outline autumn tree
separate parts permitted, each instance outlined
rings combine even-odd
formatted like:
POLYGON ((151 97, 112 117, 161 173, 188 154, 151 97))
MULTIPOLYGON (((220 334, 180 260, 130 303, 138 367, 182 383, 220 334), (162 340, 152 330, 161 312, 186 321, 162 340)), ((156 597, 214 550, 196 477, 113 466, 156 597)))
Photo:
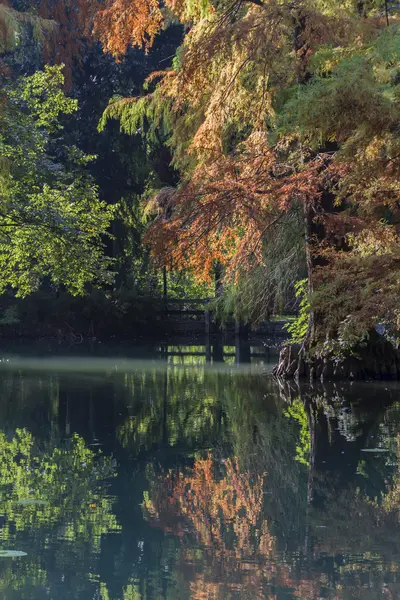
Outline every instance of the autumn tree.
POLYGON ((0 52, 13 52, 6 62, 12 62, 14 69, 22 73, 31 72, 40 68, 47 64, 64 64, 65 86, 71 89, 73 72, 82 62, 86 51, 93 41, 92 34, 93 18, 102 3, 96 0, 85 1, 77 0, 0 0, 0 20, 2 27, 3 42, 0 41, 0 52))
MULTIPOLYGON (((149 3, 128 13, 130 0, 110 1, 95 22, 95 30, 107 48, 119 56, 130 43, 148 46, 173 13, 188 29, 171 69, 153 74, 143 97, 112 101, 103 118, 119 118, 123 132, 143 131, 146 136, 162 130, 173 153, 173 163, 181 172, 180 186, 155 193, 153 208, 157 216, 147 236, 157 259, 193 270, 200 279, 209 279, 216 264, 224 264, 225 288, 253 286, 248 298, 251 316, 265 316, 272 296, 286 269, 292 285, 304 262, 308 272, 309 324, 301 352, 310 360, 312 374, 322 375, 325 357, 339 357, 343 368, 335 375, 398 375, 398 356, 386 347, 378 351, 386 353, 383 368, 371 364, 364 370, 345 361, 349 350, 358 344, 377 345, 370 334, 379 321, 397 336, 399 279, 397 263, 398 179, 398 85, 399 39, 396 6, 378 1, 341 3, 309 0, 293 3, 253 1, 225 3, 170 2, 164 7, 149 3), (286 243, 289 222, 294 232, 286 243)), ((303 374, 308 369, 296 354, 285 358, 282 372, 303 374)), ((337 364, 334 360, 324 374, 332 374, 337 364)))

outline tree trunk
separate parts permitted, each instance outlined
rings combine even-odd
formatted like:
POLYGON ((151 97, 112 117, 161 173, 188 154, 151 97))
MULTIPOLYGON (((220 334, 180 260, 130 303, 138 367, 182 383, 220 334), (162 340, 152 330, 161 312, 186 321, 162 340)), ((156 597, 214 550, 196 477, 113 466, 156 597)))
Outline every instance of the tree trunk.
MULTIPOLYGON (((344 206, 336 206, 334 194, 322 183, 321 196, 313 202, 304 199, 304 229, 307 273, 308 277, 308 293, 311 299, 311 306, 307 333, 302 344, 285 345, 281 351, 279 361, 273 372, 277 378, 342 379, 379 379, 383 378, 398 379, 400 371, 398 351, 388 341, 372 331, 367 342, 338 356, 327 350, 315 350, 320 347, 326 347, 323 343, 326 338, 335 339, 335 333, 323 330, 323 316, 316 311, 312 304, 312 297, 316 286, 315 277, 317 270, 326 265, 328 260, 320 253, 319 246, 328 240, 329 235, 322 216, 343 210, 344 206)), ((293 11, 294 38, 293 44, 295 53, 299 59, 299 71, 297 80, 300 85, 306 83, 311 77, 308 67, 308 45, 305 41, 304 33, 307 26, 306 18, 299 7, 293 11)), ((319 151, 321 155, 326 153, 330 157, 338 148, 337 142, 327 142, 324 148, 319 151)), ((330 244, 345 249, 345 242, 332 239, 330 244)), ((361 15, 364 10, 364 0, 359 0, 358 9, 361 15)), ((328 166, 330 159, 329 157, 325 165, 321 164, 321 170, 328 166)))
POLYGON ((280 379, 299 379, 306 378, 312 380, 318 379, 324 381, 343 379, 358 380, 400 380, 400 352, 392 343, 374 330, 370 334, 367 341, 343 353, 339 356, 328 350, 312 351, 304 344, 289 344, 282 347, 280 354, 279 361, 273 371, 274 376, 280 379))

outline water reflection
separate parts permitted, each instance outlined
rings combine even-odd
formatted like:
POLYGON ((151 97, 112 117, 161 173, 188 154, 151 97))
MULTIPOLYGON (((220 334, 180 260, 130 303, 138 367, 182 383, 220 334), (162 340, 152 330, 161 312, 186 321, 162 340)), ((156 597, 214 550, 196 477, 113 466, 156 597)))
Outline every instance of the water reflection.
MULTIPOLYGON (((73 573, 83 590, 87 581, 87 576, 99 560, 101 537, 106 534, 119 531, 120 527, 112 510, 114 498, 108 495, 102 479, 115 477, 115 465, 113 460, 95 453, 88 448, 81 437, 74 435, 68 440, 50 439, 44 442, 34 438, 27 429, 16 429, 15 434, 7 436, 4 432, 0 432, 1 550, 12 548, 26 553, 28 558, 15 561, 5 558, 0 559, 0 587, 4 598, 42 598, 50 589, 54 593, 68 572, 73 573), (71 561, 70 557, 79 555, 79 562, 71 561)), ((57 597, 66 599, 60 588, 57 597)))
MULTIPOLYGON (((254 436, 255 424, 250 428, 252 440, 247 449, 242 436, 235 441, 236 458, 221 459, 220 455, 196 458, 192 467, 151 477, 150 492, 145 494, 144 514, 149 523, 177 536, 180 540, 180 563, 185 565, 187 598, 359 598, 396 597, 400 592, 396 577, 400 567, 399 541, 400 475, 399 467, 400 437, 392 428, 399 415, 398 404, 385 411, 384 402, 376 408, 383 409, 382 421, 356 403, 348 403, 338 388, 329 390, 297 390, 297 398, 290 397, 289 390, 280 390, 288 406, 281 412, 290 423, 259 421, 260 411, 253 415, 262 426, 254 436), (338 426, 345 415, 360 427, 349 438, 356 447, 349 447, 345 432, 338 426), (371 450, 361 469, 357 461, 357 447, 362 451, 371 450), (280 442, 275 453, 270 439, 277 441, 277 431, 281 426, 280 442), (295 445, 290 422, 299 424, 295 445), (335 400, 332 405, 326 401, 326 394, 335 400), (373 490, 380 490, 380 496, 371 496, 373 490), (289 455, 279 450, 291 448, 289 455)), ((386 401, 399 390, 381 390, 386 401)), ((353 390, 347 390, 350 399, 353 390)))
POLYGON ((400 598, 400 390, 398 385, 363 384, 325 387, 277 386, 261 369, 229 367, 216 369, 169 361, 152 362, 63 360, 53 362, 10 361, 0 372, 0 549, 25 551, 28 556, 15 559, 0 558, 0 592, 4 600, 26 600, 75 598, 85 600, 298 599, 400 598))
POLYGON ((260 575, 273 554, 274 538, 270 531, 268 522, 263 515, 264 476, 241 472, 237 459, 226 459, 221 467, 210 455, 205 459, 196 458, 188 476, 181 472, 154 478, 151 484, 150 492, 145 494, 144 505, 144 516, 150 523, 162 527, 164 531, 178 536, 181 541, 181 560, 190 578, 187 590, 192 598, 230 597, 229 590, 241 590, 255 599, 260 588, 260 575))

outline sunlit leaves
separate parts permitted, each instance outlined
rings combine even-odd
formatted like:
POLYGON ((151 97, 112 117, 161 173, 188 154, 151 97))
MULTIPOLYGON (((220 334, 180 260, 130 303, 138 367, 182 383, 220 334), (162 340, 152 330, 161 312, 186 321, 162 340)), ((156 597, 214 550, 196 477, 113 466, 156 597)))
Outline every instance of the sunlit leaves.
POLYGON ((38 71, 32 76, 25 78, 15 90, 10 91, 9 95, 11 100, 15 102, 19 96, 25 103, 32 116, 37 127, 42 128, 50 133, 61 127, 59 120, 60 115, 70 115, 78 110, 77 101, 66 96, 60 87, 64 84, 64 77, 62 73, 62 67, 46 66, 44 71, 38 71))
MULTIPOLYGON (((390 235, 386 232, 380 239, 379 259, 360 253, 366 239, 376 238, 382 216, 397 232, 399 189, 399 93, 398 89, 399 37, 396 11, 391 4, 386 19, 380 2, 331 2, 312 0, 288 6, 284 3, 218 5, 204 18, 196 18, 184 39, 175 68, 168 77, 163 76, 152 95, 115 103, 107 109, 106 116, 120 119, 123 131, 147 134, 148 129, 159 130, 166 122, 158 118, 165 106, 173 127, 163 132, 174 152, 175 163, 181 170, 181 184, 176 191, 164 190, 158 195, 159 213, 147 237, 157 258, 176 268, 191 269, 200 280, 211 279, 216 264, 225 266, 225 285, 247 281, 263 272, 268 290, 274 279, 269 249, 279 234, 269 235, 271 224, 277 222, 276 230, 287 228, 285 213, 302 204, 325 229, 321 245, 308 238, 308 250, 328 266, 312 280, 318 292, 311 298, 312 308, 327 316, 330 323, 320 329, 322 337, 342 329, 350 334, 348 315, 364 334, 384 311, 395 322, 394 298, 398 295, 397 253, 391 243, 383 245, 390 235), (257 148, 250 145, 255 133, 261 137, 257 148), (379 315, 373 304, 385 303, 379 315), (386 285, 381 274, 389 273, 386 285), (363 278, 369 282, 362 290, 363 278), (343 212, 336 218, 331 212, 343 212)), ((267 304, 258 293, 253 303, 264 308, 246 312, 265 316, 267 304)), ((181 17, 189 8, 188 2, 169 6, 181 17)), ((114 20, 122 19, 124 12, 114 3, 114 20)), ((296 278, 296 269, 291 269, 292 286, 296 278)), ((305 254, 296 253, 300 265, 305 254)))
POLYGON ((108 0, 105 7, 96 16, 94 32, 99 37, 103 44, 104 49, 111 52, 118 57, 124 54, 129 44, 143 46, 147 48, 153 43, 155 35, 160 29, 163 22, 163 18, 159 5, 158 0, 135 0, 134 4, 129 0, 108 0))
POLYGON ((63 82, 61 67, 50 67, 9 87, 6 114, 1 124, 0 135, 1 154, 6 161, 7 170, 3 172, 0 201, 0 262, 2 273, 0 280, 0 289, 4 290, 10 285, 22 296, 37 288, 45 276, 51 278, 55 285, 65 284, 73 294, 83 293, 86 283, 97 283, 111 280, 108 271, 109 262, 104 258, 102 237, 107 231, 113 212, 105 203, 99 201, 97 187, 82 167, 93 157, 86 157, 76 148, 62 149, 67 159, 63 165, 52 153, 52 135, 61 127, 59 120, 61 115, 69 115, 77 110, 76 102, 66 97, 60 88, 63 82))
POLYGON ((308 417, 303 403, 298 398, 288 407, 284 414, 288 417, 296 420, 300 426, 300 431, 299 442, 296 448, 296 460, 308 467, 310 462, 311 440, 311 436, 310 427, 308 421, 308 417))

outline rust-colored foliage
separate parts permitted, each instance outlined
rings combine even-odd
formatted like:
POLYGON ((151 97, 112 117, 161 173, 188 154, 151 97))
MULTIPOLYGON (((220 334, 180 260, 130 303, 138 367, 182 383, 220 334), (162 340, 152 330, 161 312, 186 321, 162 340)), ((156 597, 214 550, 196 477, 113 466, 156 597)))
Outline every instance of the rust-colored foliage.
POLYGON ((143 48, 147 51, 153 43, 156 35, 169 20, 168 15, 169 11, 182 22, 196 20, 213 11, 212 6, 207 6, 207 2, 194 1, 189 3, 184 0, 167 0, 162 3, 157 0, 103 0, 103 5, 96 14, 94 26, 94 34, 102 42, 104 49, 119 58, 125 53, 129 45, 135 45, 143 48))
POLYGON ((45 62, 51 62, 57 64, 65 64, 66 85, 70 87, 73 68, 77 66, 81 60, 85 48, 92 40, 93 21, 98 11, 103 4, 102 0, 35 0, 37 5, 37 11, 40 17, 54 21, 57 27, 55 35, 51 42, 45 49, 45 62))
MULTIPOLYGON (((311 546, 304 549, 305 557, 302 561, 298 553, 282 552, 265 515, 264 494, 269 474, 255 474, 242 471, 236 458, 219 461, 208 455, 205 459, 196 458, 193 467, 182 472, 171 472, 153 478, 143 506, 145 518, 154 526, 161 527, 163 531, 178 537, 180 541, 179 571, 188 585, 190 597, 196 600, 227 600, 239 597, 261 600, 276 600, 286 589, 294 598, 313 600, 323 597, 335 600, 374 597, 382 571, 374 572, 374 585, 371 589, 370 575, 366 580, 365 574, 371 570, 369 546, 373 547, 378 557, 381 549, 385 551, 380 560, 390 569, 391 548, 381 530, 392 531, 395 538, 398 524, 399 489, 397 472, 383 499, 382 504, 369 500, 352 486, 332 496, 332 505, 322 510, 308 506, 311 529, 309 535, 311 546), (349 562, 347 572, 338 567, 337 579, 328 576, 320 557, 334 556, 342 553, 348 556, 365 554, 366 562, 349 562), (374 544, 380 540, 383 545, 376 548, 374 544)), ((396 592, 398 583, 390 586, 396 592)), ((397 566, 393 563, 393 573, 397 572, 397 566)))
MULTIPOLYGON (((150 498, 144 505, 145 515, 150 522, 180 537, 184 548, 187 535, 193 535, 198 543, 204 550, 206 563, 212 565, 213 578, 209 579, 205 573, 192 573, 190 589, 192 598, 197 600, 225 598, 243 585, 237 579, 239 572, 246 582, 246 588, 254 591, 254 598, 262 598, 260 575, 262 571, 261 565, 270 557, 274 547, 274 539, 269 530, 268 523, 262 515, 264 476, 241 472, 237 459, 227 459, 221 467, 210 455, 204 459, 196 459, 192 471, 187 474, 179 473, 160 477, 153 483, 150 498), (218 478, 217 471, 221 473, 218 478)), ((190 563, 190 548, 185 561, 190 563)))
MULTIPOLYGON (((396 11, 384 18, 379 1, 351 3, 304 0, 295 3, 256 0, 219 5, 181 0, 166 5, 188 28, 174 68, 160 78, 151 97, 153 104, 165 107, 147 112, 149 120, 164 110, 169 113, 174 164, 181 170, 181 182, 176 190, 163 190, 156 197, 158 214, 147 236, 155 258, 175 268, 190 268, 200 280, 209 280, 217 263, 225 266, 225 282, 235 283, 245 270, 264 263, 263 245, 273 244, 277 237, 269 234, 287 211, 301 207, 307 216, 304 234, 309 279, 313 314, 324 317, 318 342, 323 342, 327 334, 352 342, 366 334, 383 316, 398 331, 400 314, 395 305, 400 292, 399 259, 400 154, 398 86, 398 18, 396 11)), ((130 43, 149 47, 167 14, 156 4, 125 0, 110 0, 96 19, 95 31, 108 49, 119 57, 130 43)), ((134 102, 143 102, 141 97, 126 105, 127 118, 134 102)))
MULTIPOLYGON (((295 205, 319 199, 318 174, 320 156, 298 171, 282 161, 279 152, 269 146, 265 120, 274 116, 272 105, 273 89, 269 83, 271 69, 278 66, 282 80, 290 84, 298 76, 293 68, 292 45, 294 18, 290 10, 278 2, 258 3, 235 3, 221 15, 210 6, 208 11, 189 7, 191 3, 180 2, 167 5, 183 21, 191 20, 192 26, 184 41, 184 58, 179 69, 153 75, 160 78, 157 102, 170 101, 175 119, 175 138, 179 138, 179 128, 190 143, 182 154, 192 157, 196 167, 183 175, 182 184, 176 192, 165 190, 157 197, 160 213, 147 237, 155 257, 176 268, 189 268, 202 280, 210 280, 215 262, 225 265, 227 278, 236 276, 238 265, 248 267, 262 259, 262 246, 270 227, 279 222, 280 216, 295 205), (224 139, 229 124, 240 128, 242 123, 250 132, 233 152, 225 152, 224 139), (199 126, 190 132, 190 113, 203 112, 199 126)), ((128 43, 148 44, 160 26, 162 15, 153 9, 152 24, 146 40, 142 29, 147 18, 137 17, 132 12, 127 19, 127 0, 112 0, 107 7, 107 20, 101 21, 101 13, 97 16, 96 31, 108 49, 118 55, 125 50, 128 43)), ((301 17, 306 25, 297 56, 298 70, 303 69, 315 45, 330 37, 339 38, 345 34, 347 21, 343 20, 340 28, 335 17, 316 18, 313 11, 304 8, 301 17)), ((175 158, 179 155, 179 150, 175 147, 175 158)))
POLYGON ((268 231, 279 225, 280 218, 296 203, 310 202, 319 195, 319 171, 321 158, 308 164, 308 168, 294 175, 288 174, 280 167, 275 154, 269 147, 265 135, 256 131, 247 140, 243 154, 225 156, 221 155, 214 160, 198 166, 189 182, 177 190, 165 190, 158 195, 159 214, 147 236, 155 257, 161 257, 166 263, 192 269, 202 280, 209 281, 216 261, 225 266, 227 277, 236 275, 239 267, 250 268, 254 263, 263 261, 262 242, 268 231), (174 218, 168 218, 172 212, 174 218))
POLYGON ((239 560, 250 559, 255 550, 259 555, 267 556, 271 553, 273 546, 273 538, 269 532, 267 522, 262 518, 263 490, 263 477, 241 472, 236 459, 227 459, 223 466, 224 476, 217 478, 215 474, 216 466, 210 454, 206 459, 196 459, 192 473, 185 475, 181 473, 168 475, 159 479, 154 487, 151 501, 146 502, 144 507, 148 518, 157 524, 161 522, 164 529, 183 537, 189 532, 196 536, 199 543, 213 554, 226 556, 226 560, 239 560))
POLYGON ((144 47, 148 49, 161 27, 163 19, 158 0, 116 0, 107 0, 104 6, 97 12, 95 21, 94 34, 98 36, 103 45, 104 49, 111 52, 118 57, 124 54, 128 45, 130 44, 144 47))

